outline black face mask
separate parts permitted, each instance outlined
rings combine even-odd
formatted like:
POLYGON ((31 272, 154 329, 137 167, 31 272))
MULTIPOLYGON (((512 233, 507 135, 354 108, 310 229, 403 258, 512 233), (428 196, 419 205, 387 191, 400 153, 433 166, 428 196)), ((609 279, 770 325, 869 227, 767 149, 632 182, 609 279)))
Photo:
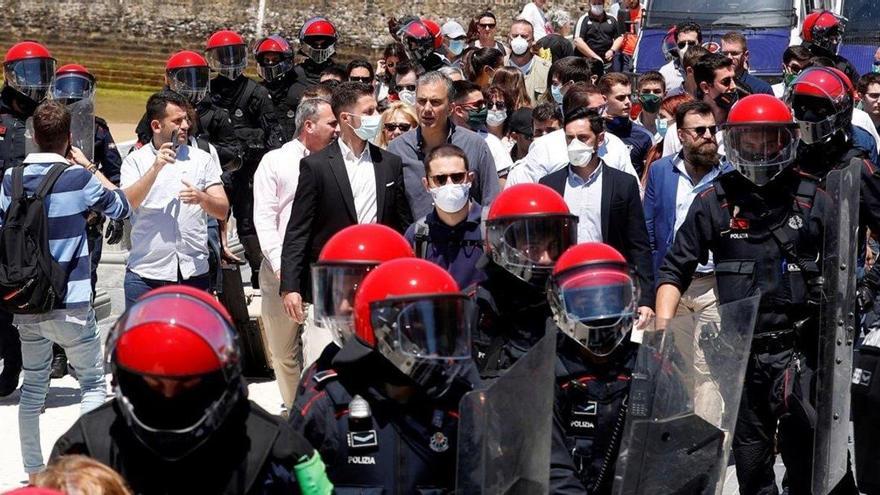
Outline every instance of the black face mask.
POLYGON ((715 104, 721 109, 725 111, 729 111, 732 107, 739 99, 739 93, 735 91, 718 94, 714 99, 715 104))

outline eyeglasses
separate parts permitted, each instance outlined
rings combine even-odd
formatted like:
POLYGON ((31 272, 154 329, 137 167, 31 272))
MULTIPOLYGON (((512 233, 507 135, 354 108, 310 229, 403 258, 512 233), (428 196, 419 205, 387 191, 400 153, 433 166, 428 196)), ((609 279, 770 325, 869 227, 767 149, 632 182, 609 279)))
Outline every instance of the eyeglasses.
POLYGON ((372 77, 366 76, 360 77, 350 76, 349 79, 350 83, 351 82, 372 83, 373 79, 372 77))
POLYGON ((451 179, 453 184, 462 184, 467 176, 467 172, 457 172, 459 173, 445 174, 440 174, 434 175, 430 177, 435 183, 442 186, 448 183, 448 179, 451 179))
POLYGON ((874 92, 870 93, 865 93, 864 95, 869 98, 873 100, 875 100, 880 99, 880 93, 874 92))
POLYGON ((492 102, 488 102, 486 106, 490 109, 502 110, 506 110, 506 105, 504 101, 496 101, 492 102))
POLYGON ((688 128, 681 128, 685 130, 693 131, 697 137, 704 136, 708 130, 710 134, 710 137, 714 137, 718 128, 716 124, 711 126, 700 126, 688 128))
POLYGON ((722 51, 721 53, 726 56, 729 57, 735 57, 733 58, 743 55, 744 51, 734 51, 731 50, 727 51, 722 51))
POLYGON ((407 90, 408 91, 414 92, 416 90, 416 86, 417 85, 414 84, 410 85, 398 85, 397 87, 397 91, 407 90))
POLYGON ((490 29, 494 29, 496 26, 496 24, 494 23, 479 23, 478 25, 480 28, 489 30, 490 29))
POLYGON ((697 45, 697 41, 687 40, 689 41, 682 41, 677 43, 678 48, 680 49, 684 49, 685 47, 697 45))
POLYGON ((392 132, 398 129, 402 132, 406 132, 409 131, 413 124, 407 123, 393 123, 389 122, 384 124, 385 131, 392 132))

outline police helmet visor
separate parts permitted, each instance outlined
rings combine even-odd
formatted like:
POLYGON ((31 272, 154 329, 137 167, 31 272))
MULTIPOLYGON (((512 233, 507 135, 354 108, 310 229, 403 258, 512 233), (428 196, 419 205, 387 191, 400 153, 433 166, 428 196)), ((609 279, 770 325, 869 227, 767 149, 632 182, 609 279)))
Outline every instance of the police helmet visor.
POLYGON ((212 70, 230 79, 235 79, 242 74, 247 64, 246 45, 231 45, 209 49, 206 57, 209 65, 212 70))
POLYGON ((470 358, 474 309, 472 301, 462 294, 445 294, 434 296, 427 296, 416 299, 392 299, 375 302, 370 305, 372 325, 378 341, 384 343, 379 348, 392 349, 407 357, 422 360, 462 360, 470 358))
POLYGON ((56 63, 54 59, 48 58, 34 58, 15 61, 5 64, 4 69, 5 80, 7 84, 25 96, 36 102, 40 102, 48 96, 49 90, 54 77, 56 63))
POLYGON ((168 72, 168 84, 170 89, 186 97, 193 103, 199 103, 207 94, 210 87, 210 70, 206 67, 186 67, 172 70, 168 72))
MULTIPOLYGON (((807 144, 812 144, 823 141, 838 131, 842 126, 846 125, 847 115, 851 115, 851 109, 847 110, 847 103, 838 98, 833 98, 830 94, 826 97, 795 93, 791 94, 789 102, 800 130, 802 140, 807 144)), ((793 89, 805 83, 795 83, 793 89)))
POLYGON ((724 140, 728 160, 739 173, 758 186, 762 186, 767 184, 794 161, 799 137, 797 130, 789 126, 754 125, 756 126, 733 126, 726 129, 724 133, 724 140))
POLYGON ((220 371, 199 376, 171 378, 138 374, 122 368, 118 370, 115 377, 119 388, 137 420, 146 428, 156 431, 183 431, 193 427, 202 421, 210 407, 223 395, 227 388, 227 384, 220 371))
POLYGON ((335 38, 331 36, 305 36, 300 46, 302 53, 316 63, 321 64, 328 60, 335 52, 335 38))
POLYGON ((85 99, 89 100, 93 97, 95 88, 93 79, 81 74, 63 74, 56 77, 52 84, 51 94, 53 99, 64 101, 68 104, 85 99))
POLYGON ((294 67, 291 59, 283 56, 282 54, 275 52, 262 53, 256 57, 258 65, 257 67, 259 75, 266 81, 273 81, 282 77, 294 67))
POLYGON ((331 331, 339 343, 345 343, 354 333, 353 319, 355 293, 367 274, 376 265, 370 264, 317 264, 312 266, 313 304, 315 321, 318 325, 331 331))
POLYGON ((546 216, 525 217, 502 219, 489 223, 487 233, 493 259, 501 266, 524 281, 543 283, 549 275, 558 257, 569 247, 576 244, 576 217, 569 215, 552 215, 546 216))

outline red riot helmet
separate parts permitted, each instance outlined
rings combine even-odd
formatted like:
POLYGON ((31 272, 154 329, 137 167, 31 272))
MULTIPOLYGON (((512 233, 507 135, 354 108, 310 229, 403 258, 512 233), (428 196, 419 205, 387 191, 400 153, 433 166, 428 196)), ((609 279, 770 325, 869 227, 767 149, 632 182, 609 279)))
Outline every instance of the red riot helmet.
POLYGON ((4 61, 4 71, 5 83, 10 87, 25 97, 36 103, 40 103, 48 96, 51 84, 54 78, 56 62, 46 47, 35 41, 23 41, 14 45, 7 51, 4 61))
POLYGON ((254 57, 257 63, 257 67, 260 77, 269 82, 282 78, 286 74, 293 69, 293 59, 294 53, 288 41, 280 35, 273 35, 262 39, 257 42, 254 49, 254 57))
POLYGON ((395 37, 403 46, 408 59, 414 62, 421 62, 427 59, 435 50, 436 38, 429 27, 424 21, 417 18, 411 18, 406 20, 400 25, 395 37))
POLYGON ((389 227, 378 224, 357 224, 345 228, 331 237, 321 250, 317 263, 312 265, 312 280, 314 304, 314 319, 322 327, 330 330, 337 344, 341 346, 354 334, 353 319, 355 293, 368 273, 382 262, 398 258, 414 257, 413 249, 403 236, 389 227))
POLYGON ((335 52, 335 45, 338 40, 338 35, 335 26, 327 19, 321 16, 317 16, 306 20, 301 29, 299 35, 299 49, 303 54, 317 64, 322 64, 328 60, 335 52))
POLYGON ((802 141, 809 145, 825 142, 837 133, 851 126, 855 96, 855 90, 849 78, 839 69, 828 67, 810 67, 800 73, 789 88, 785 97, 787 103, 792 108, 795 120, 800 128, 802 141))
POLYGON ((373 348, 426 393, 434 397, 444 394, 454 379, 462 374, 471 355, 471 335, 475 320, 473 302, 459 290, 457 283, 447 271, 435 264, 418 258, 400 258, 383 263, 367 274, 355 297, 355 313, 354 320, 356 336, 363 344, 373 348))
POLYGON ((570 248, 561 256, 555 265, 548 289, 548 299, 558 327, 570 338, 596 356, 607 356, 617 349, 630 332, 637 317, 638 290, 634 279, 623 256, 615 248, 603 243, 582 243, 570 248))
POLYGON ((837 54, 843 37, 846 23, 846 19, 830 11, 824 10, 809 13, 804 19, 801 34, 802 40, 818 46, 832 53, 837 54))
POLYGON ((434 50, 437 50, 441 48, 443 43, 443 36, 441 31, 441 27, 436 21, 426 18, 420 19, 434 39, 434 50))
POLYGON ((486 250, 489 257, 497 264, 518 278, 534 285, 541 286, 545 283, 558 257, 569 247, 576 244, 577 228, 577 217, 572 215, 562 196, 547 186, 529 183, 517 185, 504 189, 491 204, 486 220, 486 250))
POLYGON ((114 377, 115 391, 124 420, 139 441, 163 459, 171 461, 183 458, 201 445, 221 426, 237 403, 245 399, 247 392, 241 373, 240 350, 232 320, 225 308, 206 292, 184 286, 168 286, 147 293, 125 312, 114 326, 107 345, 107 358, 114 377))
POLYGON ((222 30, 216 32, 210 36, 206 44, 206 58, 209 65, 212 70, 231 80, 237 79, 243 72, 247 65, 247 60, 246 45, 243 39, 238 33, 228 30, 222 30))
POLYGON ((51 97, 55 100, 61 101, 67 105, 83 100, 94 100, 96 86, 96 79, 84 66, 77 64, 67 64, 57 69, 54 79, 51 86, 51 97))
POLYGON ((209 91, 210 87, 210 70, 207 60, 201 55, 193 51, 181 51, 171 55, 166 64, 166 83, 171 90, 186 97, 194 105, 202 101, 209 91))
POLYGON ((795 161, 798 141, 798 131, 790 110, 784 102, 771 95, 755 94, 746 97, 736 103, 729 112, 728 119, 723 126, 724 144, 727 151, 727 159, 736 170, 747 179, 759 186, 764 186, 795 161))

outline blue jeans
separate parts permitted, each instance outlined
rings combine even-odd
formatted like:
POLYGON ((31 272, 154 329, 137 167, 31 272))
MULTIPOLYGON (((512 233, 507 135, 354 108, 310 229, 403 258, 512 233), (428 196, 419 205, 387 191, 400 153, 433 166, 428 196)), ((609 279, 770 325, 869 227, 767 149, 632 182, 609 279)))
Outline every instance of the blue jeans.
POLYGON ((81 404, 81 414, 85 414, 103 404, 106 398, 106 391, 100 338, 93 311, 90 307, 85 325, 60 319, 17 325, 21 337, 23 381, 19 406, 19 429, 22 455, 25 471, 29 474, 39 472, 45 467, 41 450, 39 418, 48 393, 53 343, 59 344, 65 351, 69 362, 76 370, 82 393, 81 404))
POLYGON ((151 290, 168 285, 185 285, 208 291, 210 282, 208 273, 201 275, 191 277, 184 280, 178 271, 178 281, 169 281, 149 279, 144 278, 129 270, 125 272, 124 286, 126 310, 132 306, 140 297, 151 290))

